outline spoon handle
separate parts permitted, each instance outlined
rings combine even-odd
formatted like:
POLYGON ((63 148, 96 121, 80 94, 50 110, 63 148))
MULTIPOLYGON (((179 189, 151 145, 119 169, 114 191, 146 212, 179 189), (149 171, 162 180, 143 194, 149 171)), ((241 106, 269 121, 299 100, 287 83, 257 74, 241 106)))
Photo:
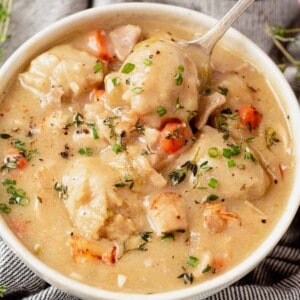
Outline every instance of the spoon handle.
POLYGON ((218 41, 229 28, 239 17, 255 0, 239 0, 226 14, 223 18, 218 21, 209 31, 198 40, 194 42, 199 43, 204 51, 209 55, 210 55, 215 45, 218 41))

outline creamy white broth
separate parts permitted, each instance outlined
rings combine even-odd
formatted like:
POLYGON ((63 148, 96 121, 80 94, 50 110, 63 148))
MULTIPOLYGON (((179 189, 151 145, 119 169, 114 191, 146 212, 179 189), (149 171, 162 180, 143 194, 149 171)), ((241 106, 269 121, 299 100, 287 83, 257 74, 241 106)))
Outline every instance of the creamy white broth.
MULTIPOLYGON (((154 293, 183 288, 191 283, 188 279, 185 285, 184 278, 176 278, 186 272, 194 275, 193 284, 215 277, 233 267, 247 257, 268 235, 284 209, 293 177, 293 157, 291 153, 292 146, 286 117, 278 105, 276 97, 261 74, 239 54, 218 46, 212 57, 213 72, 212 81, 200 89, 199 94, 208 88, 218 91, 219 84, 229 87, 225 104, 211 114, 208 124, 213 125, 214 117, 230 104, 232 111, 238 109, 238 105, 251 99, 251 103, 263 115, 257 129, 249 131, 239 127, 239 120, 229 120, 229 132, 236 144, 247 137, 254 136, 254 140, 244 143, 240 155, 232 157, 238 165, 246 165, 245 171, 234 167, 228 169, 228 160, 222 156, 222 148, 228 148, 222 137, 224 133, 210 127, 194 133, 196 141, 189 143, 173 156, 160 156, 148 159, 157 172, 142 178, 139 173, 132 175, 135 185, 132 189, 128 187, 131 181, 126 182, 127 186, 114 189, 116 198, 123 202, 121 206, 114 204, 109 210, 109 214, 121 213, 132 220, 135 228, 129 231, 131 224, 126 223, 124 232, 119 228, 118 245, 128 241, 128 236, 137 236, 138 243, 131 241, 134 247, 143 245, 141 249, 117 254, 114 263, 110 264, 98 258, 81 255, 74 257, 71 242, 74 236, 97 244, 102 239, 108 239, 105 225, 100 228, 101 237, 85 236, 75 224, 65 204, 70 200, 60 198, 54 187, 56 182, 63 184, 65 176, 73 177, 72 173, 82 169, 79 161, 99 168, 95 162, 101 156, 104 160, 101 168, 109 186, 125 178, 112 170, 111 162, 120 160, 130 163, 137 157, 145 158, 138 147, 130 148, 131 144, 137 145, 134 137, 127 142, 128 157, 123 158, 124 152, 117 154, 110 150, 102 151, 113 142, 102 137, 106 135, 92 116, 103 113, 100 102, 93 102, 85 95, 78 101, 63 100, 61 105, 41 107, 38 98, 20 85, 20 80, 16 80, 1 104, 0 132, 12 135, 9 139, 1 139, 1 151, 5 158, 5 152, 17 138, 24 142, 28 149, 37 149, 25 168, 4 170, 1 175, 2 179, 16 179, 16 187, 24 190, 30 202, 28 206, 8 205, 9 195, 6 190, 8 186, 1 185, 1 203, 7 204, 11 211, 3 215, 12 229, 27 247, 40 259, 50 266, 69 276, 83 282, 110 290, 146 293, 154 293), (182 195, 188 223, 185 233, 170 229, 169 238, 162 240, 163 234, 156 234, 147 217, 147 201, 170 192, 182 195), (253 167, 262 172, 266 185, 258 198, 247 192, 248 181, 228 191, 225 186, 233 185, 236 176, 243 176, 253 167), (196 184, 190 171, 183 182, 175 186, 170 182, 168 174, 192 159, 200 147, 197 159, 198 172, 202 172, 198 186, 203 188, 191 188, 196 184), (96 122, 99 139, 93 139, 91 127, 87 126, 89 137, 75 142, 72 137, 80 127, 71 126, 63 130, 77 112, 82 113, 86 121, 96 122), (267 150, 264 133, 266 127, 273 127, 281 141, 267 150), (210 205, 223 217, 205 225, 205 216, 211 217, 210 205), (258 163, 244 159, 245 145, 249 146, 258 163), (219 163, 218 170, 202 170, 200 166, 206 160, 208 165, 219 163), (206 157, 209 147, 218 147, 219 153, 217 158, 206 157), (90 157, 82 156, 77 152, 84 147, 91 148, 94 154, 90 157), (138 236, 141 232, 151 232, 149 243, 138 236), (153 174, 155 182, 166 180, 166 185, 156 186, 150 182, 153 174), (218 181, 216 189, 207 185, 212 177, 218 181), (213 201, 202 201, 212 193, 220 197, 213 201), (213 140, 201 146, 205 134, 213 140), (285 168, 283 179, 278 168, 279 163, 285 168), (269 159, 271 166, 263 165, 261 158, 269 159), (190 259, 196 266, 187 264, 188 257, 195 257, 197 261, 190 259), (120 275, 127 279, 123 285, 119 283, 120 275), (236 85, 236 81, 244 83, 246 87, 236 85), (157 273, 162 275, 157 281, 157 273)), ((185 29, 163 24, 142 22, 142 40, 154 36, 172 37, 180 39, 188 39, 194 35, 185 29)), ((117 61, 114 65, 115 72, 122 63, 117 61)), ((74 38, 70 38, 69 42, 75 46, 74 38)), ((72 190, 68 189, 69 197, 72 190)))

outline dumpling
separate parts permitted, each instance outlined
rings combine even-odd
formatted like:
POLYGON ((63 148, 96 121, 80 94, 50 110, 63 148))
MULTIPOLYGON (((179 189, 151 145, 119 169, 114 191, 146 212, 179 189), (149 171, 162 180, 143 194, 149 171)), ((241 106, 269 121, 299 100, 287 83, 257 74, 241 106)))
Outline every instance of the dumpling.
POLYGON ((109 197, 111 197, 113 192, 110 188, 114 179, 114 174, 104 165, 100 159, 94 158, 82 158, 75 161, 69 168, 63 178, 63 183, 68 189, 68 196, 65 201, 65 205, 71 220, 75 228, 84 236, 91 239, 99 239, 99 231, 108 217, 107 209, 109 205, 109 197))
POLYGON ((230 149, 231 145, 235 145, 235 141, 230 138, 226 141, 223 140, 223 134, 219 132, 215 129, 209 126, 205 126, 196 142, 193 145, 193 147, 179 157, 175 163, 176 169, 172 168, 168 167, 162 172, 166 175, 181 168, 188 161, 194 161, 198 169, 197 175, 195 177, 190 170, 183 183, 178 184, 178 188, 184 192, 190 192, 191 197, 203 196, 203 199, 197 200, 205 202, 208 195, 212 193, 218 195, 220 199, 245 200, 252 200, 260 198, 265 194, 270 184, 269 178, 258 160, 254 162, 255 158, 251 159, 248 147, 248 155, 250 159, 245 159, 246 150, 245 146, 240 148, 240 153, 230 158, 234 162, 235 166, 228 167, 229 159, 222 156, 223 149, 230 149), (214 189, 208 187, 208 183, 212 177, 218 182, 214 189), (210 157, 208 153, 211 148, 215 148, 218 154, 215 158, 210 157))
POLYGON ((110 74, 105 79, 107 103, 110 107, 127 106, 131 108, 132 113, 142 117, 146 124, 154 128, 159 128, 166 120, 174 118, 184 121, 189 121, 190 116, 198 110, 198 89, 199 85, 196 66, 194 62, 177 44, 167 41, 159 41, 151 44, 146 43, 128 56, 122 66, 119 72, 110 74))
POLYGON ((44 107, 53 104, 59 104, 62 98, 75 97, 95 87, 102 83, 105 66, 103 62, 99 61, 93 56, 84 51, 78 50, 69 45, 62 45, 53 48, 50 50, 40 55, 32 61, 28 71, 19 75, 19 79, 23 88, 24 88, 32 92, 41 102, 41 106, 44 107), (95 65, 98 64, 97 70, 95 70, 95 65))

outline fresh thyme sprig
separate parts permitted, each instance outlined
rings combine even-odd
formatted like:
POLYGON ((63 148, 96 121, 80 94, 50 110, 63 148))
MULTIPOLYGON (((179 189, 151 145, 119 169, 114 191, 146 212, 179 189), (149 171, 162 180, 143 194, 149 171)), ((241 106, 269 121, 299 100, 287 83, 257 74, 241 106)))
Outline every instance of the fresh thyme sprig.
MULTIPOLYGON (((294 43, 300 40, 295 37, 290 36, 293 34, 300 33, 300 28, 294 28, 286 29, 280 26, 270 26, 270 24, 266 23, 265 26, 265 31, 267 35, 271 38, 274 44, 283 55, 290 64, 297 68, 297 72, 295 76, 295 80, 300 80, 300 60, 295 59, 286 49, 284 45, 284 43, 285 43, 289 42, 294 43)), ((283 72, 285 68, 285 65, 279 65, 280 68, 283 72)))

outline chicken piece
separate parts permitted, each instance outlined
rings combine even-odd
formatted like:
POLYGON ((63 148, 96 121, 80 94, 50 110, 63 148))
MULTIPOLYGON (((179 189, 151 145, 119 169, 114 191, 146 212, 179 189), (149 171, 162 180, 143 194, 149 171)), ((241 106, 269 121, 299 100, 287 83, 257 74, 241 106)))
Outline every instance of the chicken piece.
MULTIPOLYGON (((239 201, 257 199, 261 198, 265 193, 270 185, 270 181, 265 171, 258 161, 253 161, 250 159, 245 159, 246 149, 244 146, 240 148, 240 153, 229 158, 234 160, 235 166, 228 168, 228 161, 230 160, 222 155, 223 149, 230 149, 230 145, 236 145, 235 141, 231 138, 226 141, 223 140, 223 133, 219 132, 215 129, 209 126, 204 126, 199 137, 193 145, 193 147, 180 156, 172 167, 168 166, 161 172, 166 176, 177 169, 181 168, 186 162, 195 160, 197 166, 198 176, 194 176, 192 172, 188 171, 186 177, 182 183, 178 184, 178 191, 183 192, 188 191, 191 197, 204 197, 198 200, 205 202, 208 195, 209 191, 198 189, 198 187, 207 186, 211 178, 217 179, 218 183, 212 192, 220 197, 220 199, 226 198, 239 201), (210 148, 217 148, 219 154, 215 158, 211 158, 208 153, 210 148), (174 169, 174 165, 179 167, 174 169)), ((249 151, 247 155, 252 152, 248 146, 249 151)))
POLYGON ((178 44, 167 41, 160 41, 150 44, 145 44, 144 47, 140 47, 128 56, 119 72, 109 74, 105 79, 106 93, 107 103, 111 108, 121 106, 129 106, 132 112, 142 117, 144 124, 154 128, 159 128, 169 119, 178 119, 186 122, 189 117, 198 110, 198 85, 197 69, 193 60, 182 50, 178 44), (167 112, 160 116, 161 107, 167 112), (176 109, 179 104, 184 108, 176 109), (117 77, 119 84, 115 84, 117 77), (129 71, 125 69, 129 67, 129 71))
POLYGON ((199 112, 194 123, 195 127, 200 130, 201 130, 203 126, 207 123, 209 117, 215 110, 223 105, 226 101, 226 97, 218 92, 214 92, 213 94, 209 95, 202 96, 200 99, 199 112))
POLYGON ((141 35, 141 28, 138 26, 132 25, 128 25, 120 26, 111 31, 108 36, 113 49, 113 51, 117 57, 120 61, 124 61, 127 56, 131 53, 134 47, 138 41, 141 35))
POLYGON ((50 130, 51 130, 51 133, 57 133, 61 131, 66 125, 68 121, 68 115, 64 113, 60 110, 57 110, 50 112, 48 115, 43 118, 40 129, 42 133, 44 133, 50 130))
POLYGON ((153 168, 148 160, 145 156, 139 156, 141 155, 137 156, 132 160, 132 164, 135 169, 143 179, 149 181, 152 187, 151 189, 152 189, 154 185, 156 188, 160 189, 166 186, 167 182, 165 178, 153 168))
POLYGON ((107 209, 109 204, 109 199, 114 193, 112 188, 116 177, 115 173, 109 168, 98 158, 80 158, 71 165, 63 178, 63 183, 68 189, 68 196, 64 203, 66 207, 71 220, 75 228, 84 236, 90 239, 99 239, 99 231, 108 217, 107 209))
POLYGON ((241 226, 241 221, 238 215, 234 213, 226 212, 225 207, 225 206, 219 203, 206 203, 203 212, 204 221, 204 225, 210 232, 214 233, 218 233, 223 231, 229 222, 233 222, 241 226))
POLYGON ((163 233, 170 232, 178 230, 186 230, 188 226, 186 207, 183 199, 181 195, 171 192, 167 192, 169 193, 164 193, 150 200, 149 205, 146 207, 147 211, 147 216, 150 224, 152 228, 157 235, 162 235, 163 233))
POLYGON ((103 231, 103 235, 111 240, 117 240, 124 241, 128 239, 136 230, 136 228, 132 220, 128 218, 126 218, 121 214, 117 214, 108 220, 108 222, 105 226, 103 231))
POLYGON ((106 264, 114 264, 117 262, 117 258, 121 255, 117 252, 119 252, 120 248, 117 243, 110 241, 106 239, 102 239, 99 241, 93 241, 86 239, 78 234, 72 233, 69 242, 71 248, 73 260, 76 262, 84 262, 88 260, 96 260, 101 261, 106 264))
POLYGON ((33 93, 41 102, 41 106, 45 107, 51 104, 56 105, 60 104, 61 100, 77 96, 97 86, 102 82, 105 66, 103 62, 97 60, 96 58, 84 51, 78 50, 69 45, 62 45, 53 48, 34 59, 31 63, 28 71, 19 75, 19 79, 23 88, 33 93), (94 67, 97 62, 100 66, 101 70, 95 71, 94 67))

